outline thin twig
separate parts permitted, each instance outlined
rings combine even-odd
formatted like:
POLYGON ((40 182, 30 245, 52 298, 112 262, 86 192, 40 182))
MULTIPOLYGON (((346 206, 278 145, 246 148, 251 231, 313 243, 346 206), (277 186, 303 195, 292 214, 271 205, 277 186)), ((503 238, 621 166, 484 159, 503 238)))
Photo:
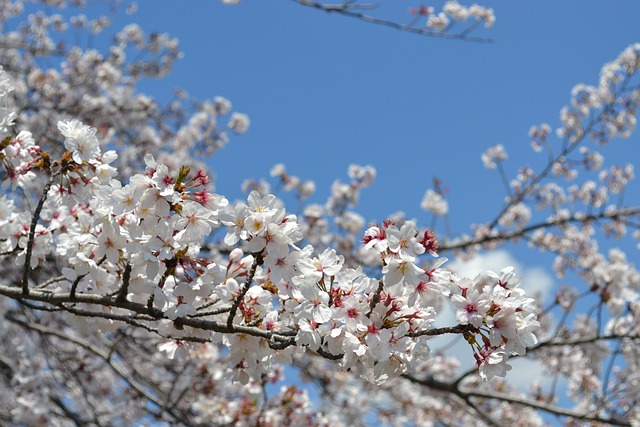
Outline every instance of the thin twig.
POLYGON ((384 288, 384 285, 383 280, 379 280, 377 289, 376 290, 370 302, 369 306, 370 310, 369 311, 366 315, 367 318, 370 318, 371 315, 376 306, 380 299, 381 294, 384 288))
POLYGON ((574 418, 580 420, 602 423, 620 426, 630 427, 631 424, 623 420, 602 416, 595 415, 558 407, 550 404, 519 397, 509 394, 484 390, 480 390, 473 388, 463 387, 458 384, 441 382, 432 378, 421 379, 405 373, 403 377, 412 382, 432 389, 453 394, 465 400, 475 397, 494 400, 511 403, 547 412, 551 414, 574 418))
POLYGON ((470 37, 467 35, 469 31, 464 31, 458 34, 450 33, 443 31, 436 31, 432 30, 427 27, 415 27, 412 22, 408 24, 402 24, 388 20, 371 16, 355 10, 364 8, 357 8, 353 5, 345 4, 325 4, 310 0, 292 0, 300 5, 311 7, 329 13, 335 13, 340 15, 358 19, 362 21, 392 28, 397 30, 404 31, 423 36, 430 37, 459 40, 471 42, 484 43, 493 43, 495 39, 476 37, 470 37))
POLYGON ((31 260, 35 237, 35 231, 40 218, 40 215, 44 204, 48 196, 48 192, 52 185, 57 174, 52 174, 44 188, 42 195, 34 212, 32 217, 28 239, 27 243, 25 259, 22 282, 22 293, 25 297, 29 292, 28 281, 28 277, 31 270, 31 260))
POLYGON ((126 301, 131 273, 132 268, 130 263, 127 264, 123 273, 122 284, 121 288, 116 299, 118 302, 126 301))
POLYGON ((525 227, 517 230, 500 232, 494 235, 472 238, 455 242, 445 242, 440 244, 439 248, 439 252, 463 249, 486 243, 498 241, 506 241, 519 238, 535 230, 556 227, 571 223, 586 223, 601 220, 619 220, 628 216, 636 215, 640 214, 640 207, 620 209, 610 212, 604 212, 588 215, 575 214, 566 218, 552 219, 525 227))
POLYGON ((235 299, 233 304, 230 310, 229 315, 227 319, 227 326, 232 332, 234 328, 233 324, 233 320, 240 305, 244 297, 248 291, 252 283, 258 266, 262 261, 262 253, 256 253, 254 260, 244 285, 240 292, 235 299))

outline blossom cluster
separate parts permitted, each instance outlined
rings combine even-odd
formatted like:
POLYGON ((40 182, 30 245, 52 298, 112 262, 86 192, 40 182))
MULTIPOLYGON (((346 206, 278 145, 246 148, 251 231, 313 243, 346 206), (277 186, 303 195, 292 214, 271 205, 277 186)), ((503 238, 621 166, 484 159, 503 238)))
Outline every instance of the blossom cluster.
POLYGON ((582 139, 588 131, 588 136, 600 144, 605 144, 611 139, 617 137, 629 137, 637 122, 636 113, 640 103, 640 89, 629 85, 630 78, 640 70, 640 43, 628 47, 613 61, 605 65, 602 69, 598 86, 579 84, 572 91, 571 107, 566 107, 561 110, 560 116, 563 126, 556 131, 559 136, 573 143, 582 139), (597 117, 597 123, 593 122, 593 117, 597 117))
MULTIPOLYGON (((31 216, 10 202, 4 203, 0 231, 5 251, 19 250, 15 261, 37 267, 53 252, 68 265, 62 269, 65 278, 54 285, 52 291, 69 291, 73 294, 119 295, 120 300, 143 303, 162 312, 165 318, 175 322, 191 316, 202 316, 226 322, 228 333, 219 337, 229 349, 238 380, 245 382, 266 372, 276 350, 260 344, 261 338, 235 332, 238 326, 256 327, 284 337, 292 336, 297 346, 341 359, 342 368, 366 367, 378 383, 401 374, 429 354, 427 340, 437 312, 429 303, 433 293, 449 296, 457 307, 467 307, 467 316, 458 316, 460 324, 474 326, 465 333, 489 333, 479 361, 483 378, 504 374, 509 353, 521 353, 536 342, 532 332, 537 328, 532 301, 514 284, 512 270, 505 270, 495 286, 467 289, 469 282, 439 268, 447 260, 441 257, 428 271, 418 266, 418 258, 425 253, 437 256, 437 242, 431 230, 419 230, 411 220, 397 226, 392 220, 365 230, 363 250, 377 253, 383 264, 380 279, 367 276, 360 267, 350 268, 333 247, 318 252, 310 245, 303 246, 302 229, 295 215, 288 214, 275 196, 250 192, 247 201, 230 204, 225 197, 207 191, 208 177, 202 169, 192 174, 185 166, 176 173, 150 155, 145 156, 146 171, 123 184, 117 179, 117 170, 111 165, 118 156, 112 150, 103 153, 95 129, 75 120, 58 122, 65 151, 60 159, 54 159, 38 147, 26 132, 6 139, 2 150, 9 183, 24 189, 27 184, 16 176, 31 176, 30 189, 38 184, 37 168, 51 174, 34 237, 30 235, 31 216), (225 260, 204 259, 201 253, 209 234, 222 227, 226 228, 224 243, 233 249, 225 260), (201 314, 204 306, 211 310, 211 316, 201 314)), ((373 171, 354 166, 350 173, 355 181, 365 186, 372 180, 373 171)), ((187 349, 179 339, 159 347, 171 355, 187 349)), ((168 328, 169 335, 183 335, 176 329, 168 328)))
MULTIPOLYGON (((140 81, 164 77, 182 56, 177 39, 163 33, 145 32, 138 24, 130 23, 113 32, 113 43, 105 53, 93 48, 83 49, 75 44, 83 44, 81 33, 90 40, 112 25, 108 15, 91 19, 72 8, 86 2, 42 1, 42 7, 53 13, 35 12, 28 20, 29 31, 18 28, 12 30, 11 20, 30 8, 19 0, 2 6, 0 20, 6 28, 0 39, 4 53, 2 65, 4 69, 15 76, 14 89, 0 107, 6 118, 11 113, 20 129, 27 129, 39 138, 38 143, 45 151, 59 155, 62 147, 56 137, 58 121, 79 120, 95 129, 103 145, 119 152, 113 164, 123 176, 131 176, 144 168, 143 157, 147 152, 176 172, 183 164, 194 170, 204 167, 199 155, 210 155, 228 143, 231 134, 243 134, 251 123, 246 115, 232 111, 231 102, 221 97, 194 102, 187 93, 178 89, 172 99, 164 105, 146 95, 137 92, 135 88, 140 81), (63 58, 59 67, 47 67, 48 62, 38 61, 38 55, 63 58)), ((6 124, 0 123, 0 129, 6 129, 6 124)), ((135 5, 128 10, 134 12, 135 5)))
POLYGON ((474 356, 480 368, 480 376, 485 379, 498 375, 503 376, 511 367, 505 363, 511 354, 525 355, 526 349, 536 345, 538 341, 534 333, 540 326, 536 316, 534 300, 525 296, 525 292, 519 286, 520 280, 516 277, 512 266, 502 270, 499 274, 488 272, 486 277, 480 276, 473 280, 461 280, 452 291, 451 299, 456 308, 456 318, 459 323, 471 325, 476 329, 472 330, 480 336, 480 342, 472 335, 466 335, 467 340, 474 349, 474 356))
POLYGON ((494 24, 496 19, 493 9, 488 8, 475 4, 469 7, 463 6, 455 0, 449 0, 444 4, 441 12, 436 13, 433 7, 423 5, 418 8, 410 8, 409 13, 416 15, 427 16, 426 27, 438 31, 443 31, 448 29, 451 25, 451 21, 464 22, 471 18, 477 22, 484 22, 484 27, 490 27, 494 24))

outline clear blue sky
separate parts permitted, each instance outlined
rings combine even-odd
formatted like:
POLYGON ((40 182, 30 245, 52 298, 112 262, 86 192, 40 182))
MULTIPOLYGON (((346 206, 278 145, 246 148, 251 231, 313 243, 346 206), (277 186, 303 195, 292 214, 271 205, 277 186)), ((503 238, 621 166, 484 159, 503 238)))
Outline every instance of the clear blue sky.
MULTIPOLYGON (((286 0, 243 0, 239 6, 224 6, 218 1, 175 2, 142 0, 133 18, 147 30, 166 32, 180 39, 185 56, 169 77, 143 88, 160 99, 169 98, 177 85, 199 99, 222 95, 232 100, 235 109, 251 115, 250 133, 236 138, 210 162, 217 175, 217 191, 235 197, 244 177, 266 177, 273 164, 284 162, 290 172, 318 184, 316 201, 324 201, 336 176, 345 179, 349 163, 372 164, 378 169, 377 183, 363 194, 359 211, 367 218, 381 219, 399 209, 427 224, 428 218, 418 206, 434 175, 441 177, 448 190, 454 231, 466 231, 468 224, 493 219, 505 195, 497 173, 483 169, 479 156, 490 144, 504 144, 510 155, 509 172, 526 163, 540 166, 545 158, 530 151, 527 133, 531 125, 546 122, 557 126, 559 109, 568 102, 571 88, 579 82, 596 83, 601 65, 615 58, 627 45, 640 40, 640 2, 634 0, 602 1, 492 1, 481 3, 494 9, 498 19, 494 27, 475 34, 495 38, 495 44, 482 44, 426 38, 317 11, 286 0)), ((407 0, 382 1, 378 15, 409 21, 408 8, 421 3, 407 0)), ((638 157, 640 149, 634 141, 621 141, 625 153, 638 157)))

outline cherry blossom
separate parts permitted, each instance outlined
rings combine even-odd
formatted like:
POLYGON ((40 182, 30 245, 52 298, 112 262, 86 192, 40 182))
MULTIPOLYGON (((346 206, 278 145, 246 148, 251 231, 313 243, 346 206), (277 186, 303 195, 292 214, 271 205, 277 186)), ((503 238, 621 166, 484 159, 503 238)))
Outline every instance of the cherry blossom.
MULTIPOLYGON (((316 190, 315 183, 290 174, 282 163, 272 168, 273 188, 293 192, 302 205, 295 216, 264 180, 248 180, 246 200, 233 202, 216 192, 202 160, 250 129, 250 117, 232 110, 231 102, 221 96, 191 104, 181 90, 166 107, 137 92, 136 84, 144 78, 162 77, 181 56, 176 39, 129 24, 116 33, 106 52, 60 43, 70 30, 96 37, 109 28, 110 19, 54 12, 68 5, 62 1, 43 1, 46 10, 30 13, 21 30, 12 31, 8 21, 26 10, 20 1, 0 5, 0 20, 8 26, 2 40, 5 61, 0 72, 0 154, 4 175, 0 204, 0 240, 4 280, 0 285, 0 334, 3 339, 0 417, 15 425, 106 425, 120 422, 197 425, 354 425, 370 419, 398 424, 497 425, 543 425, 542 411, 565 418, 568 423, 637 425, 639 301, 640 276, 628 254, 605 238, 627 239, 638 226, 640 210, 628 203, 634 165, 611 165, 601 151, 616 139, 629 137, 635 129, 640 90, 632 80, 640 69, 640 46, 632 45, 604 67, 596 85, 577 84, 555 130, 548 123, 532 127, 529 135, 534 151, 548 154, 547 164, 510 168, 505 146, 490 147, 480 160, 503 177, 505 204, 492 220, 474 225, 469 234, 453 235, 447 226, 427 228, 399 212, 376 224, 356 211, 361 192, 375 183, 375 167, 350 164, 346 182, 336 179, 324 204, 306 201, 316 190), (449 268, 447 257, 467 258, 522 240, 553 257, 558 278, 569 283, 547 302, 535 294, 535 278, 509 266, 464 277, 449 268), (533 383, 531 391, 516 390, 509 382, 520 360, 545 362, 541 368, 554 385, 533 383), (452 357, 431 338, 459 336, 466 351, 452 357), (301 379, 312 380, 322 396, 311 398, 301 379), (454 309, 455 319, 441 326, 445 305, 454 309), (59 67, 45 68, 44 62, 60 56, 59 67)), ((402 30, 430 36, 470 40, 468 33, 482 23, 490 27, 496 19, 491 9, 448 0, 440 11, 425 5, 412 12, 416 21, 402 30)), ((421 207, 436 216, 447 217, 450 207, 438 180, 425 194, 421 207)), ((346 15, 366 5, 354 1, 338 5, 304 0, 296 3, 346 15)))

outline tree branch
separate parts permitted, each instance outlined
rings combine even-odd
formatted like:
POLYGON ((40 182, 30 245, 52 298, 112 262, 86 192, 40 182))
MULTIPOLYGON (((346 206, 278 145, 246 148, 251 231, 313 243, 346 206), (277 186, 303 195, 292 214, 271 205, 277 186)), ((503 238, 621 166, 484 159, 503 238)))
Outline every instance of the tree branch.
POLYGON ((189 421, 185 419, 185 414, 181 412, 177 413, 171 408, 166 408, 161 400, 157 397, 148 392, 146 387, 133 379, 110 356, 109 352, 98 348, 91 343, 80 338, 69 336, 59 331, 39 324, 31 323, 21 320, 9 314, 4 317, 9 321, 23 327, 40 333, 46 335, 52 336, 69 342, 79 347, 100 358, 119 377, 124 381, 141 396, 168 414, 174 419, 190 426, 189 421))
POLYGON ((370 309, 366 315, 367 318, 370 318, 371 315, 376 306, 380 299, 381 294, 384 288, 384 284, 382 279, 378 281, 378 286, 370 302, 369 307, 370 309))
POLYGON ((595 414, 589 414, 558 407, 547 403, 526 399, 503 393, 480 390, 460 386, 453 383, 447 383, 441 382, 432 378, 426 379, 419 379, 409 374, 404 374, 403 377, 413 383, 439 391, 451 393, 465 400, 474 397, 501 401, 515 404, 543 411, 551 414, 568 417, 580 420, 595 422, 627 427, 632 425, 625 421, 613 418, 599 416, 595 414))
POLYGON ((252 283, 258 266, 262 261, 262 253, 256 253, 255 257, 246 281, 243 287, 235 299, 230 310, 229 315, 227 319, 227 326, 232 332, 234 328, 233 320, 240 305, 244 297, 248 291, 252 283))
POLYGON ((472 28, 470 28, 458 34, 449 33, 441 31, 436 31, 428 29, 428 27, 417 27, 407 24, 402 24, 392 21, 371 16, 364 13, 355 11, 358 9, 370 9, 372 5, 365 5, 365 7, 357 7, 363 5, 355 5, 350 3, 336 4, 325 4, 311 0, 292 0, 296 3, 329 13, 334 13, 340 15, 358 19, 362 21, 392 28, 398 30, 429 37, 460 40, 471 42, 484 43, 493 43, 495 39, 476 37, 470 37, 467 35, 472 28))
POLYGON ((22 294, 27 295, 29 290, 28 287, 28 277, 31 270, 31 260, 35 236, 35 230, 37 226, 43 206, 47 198, 49 189, 50 189, 57 174, 52 174, 49 179, 43 190, 43 192, 33 214, 28 237, 24 266, 22 281, 21 285, 22 287, 22 294))
POLYGON ((588 215, 582 214, 575 214, 567 218, 553 219, 547 221, 534 224, 517 230, 501 232, 495 235, 469 239, 456 242, 447 242, 439 244, 439 251, 448 251, 468 248, 473 246, 496 241, 506 241, 518 238, 538 229, 542 229, 560 226, 571 223, 584 223, 601 220, 618 220, 626 217, 640 214, 640 207, 634 207, 621 209, 611 212, 602 212, 588 215))

